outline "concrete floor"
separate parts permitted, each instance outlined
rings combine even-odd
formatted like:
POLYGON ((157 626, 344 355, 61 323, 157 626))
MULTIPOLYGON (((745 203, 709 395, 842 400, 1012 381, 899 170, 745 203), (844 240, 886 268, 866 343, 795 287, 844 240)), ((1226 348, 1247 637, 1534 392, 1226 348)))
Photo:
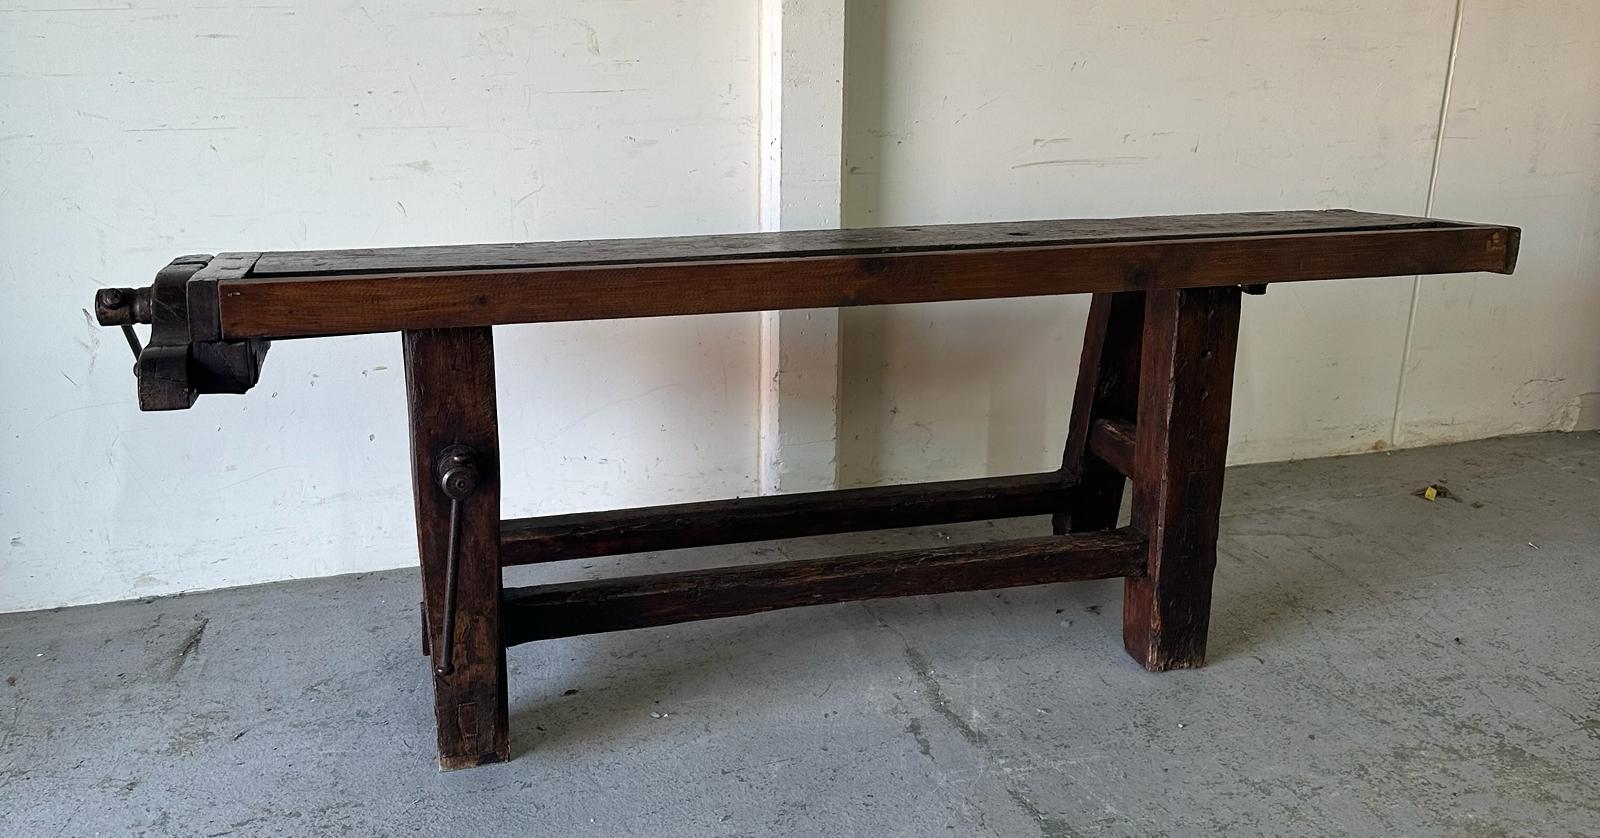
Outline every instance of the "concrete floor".
MULTIPOLYGON (((841 605, 522 646, 510 651, 513 762, 449 775, 434 771, 427 670, 418 650, 415 571, 320 579, 148 601, 0 616, 0 836, 602 835, 1600 835, 1600 433, 1506 439, 1395 453, 1230 470, 1207 669, 1158 675, 1140 672, 1119 648, 1120 583, 1110 581, 841 605), (1411 492, 1442 480, 1456 497, 1427 502, 1411 492)), ((757 545, 761 559, 1034 532, 1045 524, 1032 520, 757 545)), ((752 547, 625 559, 635 569, 731 563, 752 547)), ((595 562, 556 571, 600 575, 620 564, 595 562)))

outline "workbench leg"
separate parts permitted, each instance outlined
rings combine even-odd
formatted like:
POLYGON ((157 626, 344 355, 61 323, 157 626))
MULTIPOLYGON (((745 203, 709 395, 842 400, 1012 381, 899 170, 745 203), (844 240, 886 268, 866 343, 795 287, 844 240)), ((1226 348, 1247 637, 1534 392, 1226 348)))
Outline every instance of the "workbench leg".
POLYGON ((1133 525, 1148 534, 1147 577, 1126 580, 1124 600, 1124 642, 1126 650, 1149 671, 1197 667, 1204 663, 1225 464, 1241 293, 1236 286, 1147 292, 1142 342, 1133 488, 1133 525))
POLYGON ((434 687, 440 769, 448 770, 504 761, 509 758, 506 665, 499 620, 501 590, 499 457, 492 333, 489 327, 407 331, 403 334, 417 530, 423 583, 425 621, 434 687), (452 494, 461 496, 452 644, 443 642, 453 501, 441 483, 440 454, 447 446, 468 446, 476 480, 453 485, 452 494))
POLYGON ((1056 534, 1112 529, 1116 527, 1125 480, 1124 475, 1088 450, 1088 437, 1094 421, 1102 418, 1134 424, 1137 405, 1141 332, 1145 304, 1143 291, 1093 294, 1083 347, 1062 468, 1068 479, 1080 487, 1071 509, 1055 514, 1053 521, 1056 534))

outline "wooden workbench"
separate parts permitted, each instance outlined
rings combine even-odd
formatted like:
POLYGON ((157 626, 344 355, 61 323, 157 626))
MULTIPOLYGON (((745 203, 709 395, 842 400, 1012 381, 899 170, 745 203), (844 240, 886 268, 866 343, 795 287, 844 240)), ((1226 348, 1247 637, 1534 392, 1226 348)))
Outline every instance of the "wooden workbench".
POLYGON ((509 758, 505 648, 516 643, 853 600, 1113 577, 1125 577, 1123 637, 1128 654, 1150 671, 1198 666, 1205 653, 1241 293, 1262 291, 1270 282, 1513 270, 1520 232, 1515 228, 1339 210, 1000 223, 647 239, 303 252, 232 253, 178 257, 146 288, 102 288, 95 301, 101 323, 124 326, 136 354, 141 407, 184 409, 201 393, 244 393, 255 383, 270 340, 378 332, 403 333, 418 541, 423 583, 423 647, 432 660, 440 767, 460 768, 509 758), (1041 474, 728 500, 517 520, 501 520, 492 325, 1071 294, 1094 294, 1062 468, 1041 474), (502 566, 787 537, 1042 514, 1053 515, 1053 532, 1019 540, 505 589, 502 566), (1132 523, 1117 526, 1124 482, 1132 482, 1132 523), (133 323, 151 323, 149 346, 133 336, 133 323))

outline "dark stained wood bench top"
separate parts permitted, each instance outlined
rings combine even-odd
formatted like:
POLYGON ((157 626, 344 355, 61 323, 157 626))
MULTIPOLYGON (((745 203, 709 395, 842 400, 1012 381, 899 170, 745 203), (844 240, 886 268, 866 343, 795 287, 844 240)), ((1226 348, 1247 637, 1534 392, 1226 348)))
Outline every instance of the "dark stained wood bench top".
POLYGON ((877 304, 1475 271, 1510 272, 1516 259, 1517 228, 1340 210, 1011 222, 656 238, 348 250, 222 254, 204 279, 216 281, 217 336, 283 338, 424 328, 877 304))
POLYGON ((1364 213, 1347 210, 1326 210, 984 223, 670 237, 310 251, 263 252, 252 273, 258 276, 301 276, 327 274, 392 273, 655 263, 740 259, 859 255, 1180 239, 1214 236, 1250 236, 1314 232, 1409 229, 1460 225, 1428 218, 1364 213))

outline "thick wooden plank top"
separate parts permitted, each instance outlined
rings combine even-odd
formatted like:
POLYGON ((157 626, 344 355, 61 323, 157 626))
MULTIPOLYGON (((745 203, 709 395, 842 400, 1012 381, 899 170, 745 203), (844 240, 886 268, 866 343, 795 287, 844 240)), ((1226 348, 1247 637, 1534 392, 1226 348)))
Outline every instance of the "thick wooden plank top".
POLYGON ((287 251, 263 253, 251 274, 257 276, 310 276, 333 273, 348 274, 456 271, 829 256, 850 256, 1002 248, 1077 245, 1099 243, 1318 232, 1410 229, 1459 225, 1435 219, 1340 210, 1326 210, 1054 220, 774 232, 715 235, 312 251, 287 251))
POLYGON ((1478 271, 1509 273, 1515 264, 1517 228, 1341 210, 1013 222, 656 238, 261 253, 248 270, 218 280, 218 320, 224 338, 280 338, 462 326, 992 298, 1161 288, 1478 271))

